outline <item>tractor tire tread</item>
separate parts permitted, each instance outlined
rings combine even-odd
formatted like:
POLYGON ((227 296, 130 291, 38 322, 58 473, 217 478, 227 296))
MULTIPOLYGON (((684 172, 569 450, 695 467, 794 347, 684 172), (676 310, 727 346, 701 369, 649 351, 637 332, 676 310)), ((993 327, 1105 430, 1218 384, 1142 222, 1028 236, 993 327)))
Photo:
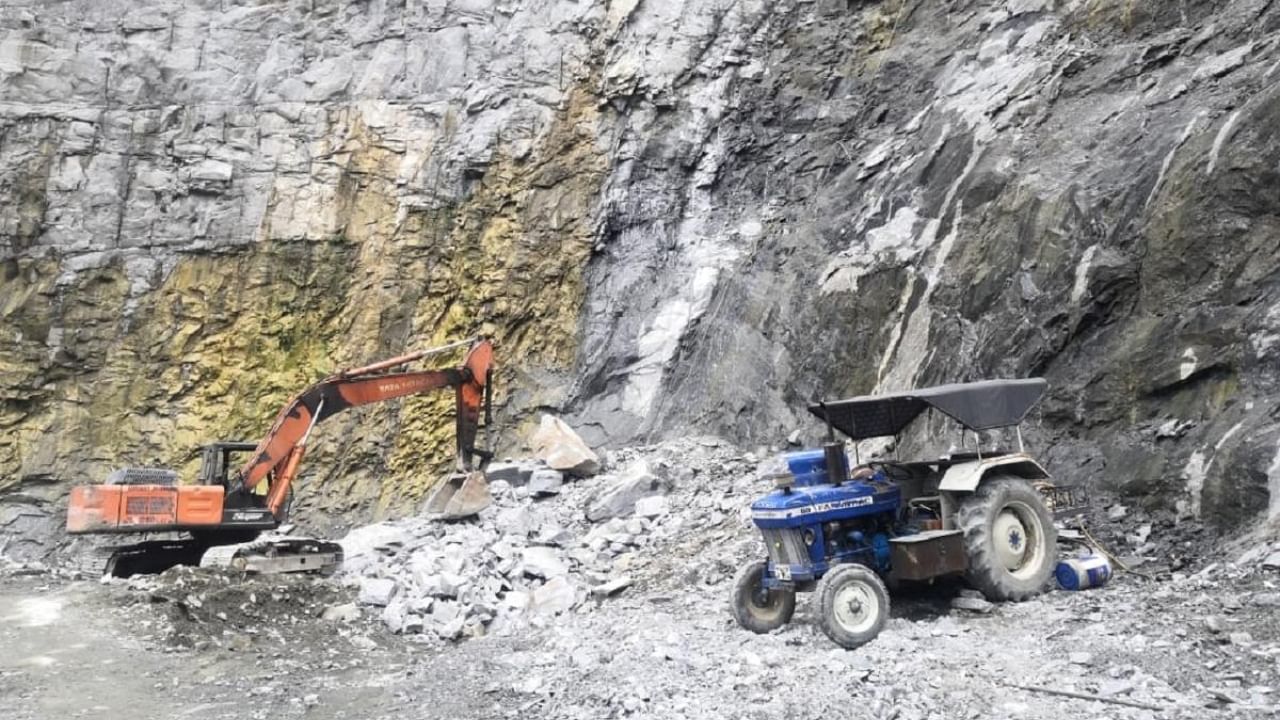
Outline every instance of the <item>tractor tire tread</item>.
POLYGON ((1022 601, 1042 593, 1052 575, 1056 557, 1056 532, 1051 515, 1044 506, 1039 493, 1025 480, 1016 476, 1000 475, 984 481, 975 492, 961 503, 956 524, 962 531, 969 568, 966 572, 967 581, 991 601, 1022 601), (1021 496, 1022 500, 1037 510, 1044 532, 1041 541, 1046 544, 1042 568, 1031 581, 1023 582, 1013 577, 997 563, 990 535, 992 521, 1010 495, 1021 496))

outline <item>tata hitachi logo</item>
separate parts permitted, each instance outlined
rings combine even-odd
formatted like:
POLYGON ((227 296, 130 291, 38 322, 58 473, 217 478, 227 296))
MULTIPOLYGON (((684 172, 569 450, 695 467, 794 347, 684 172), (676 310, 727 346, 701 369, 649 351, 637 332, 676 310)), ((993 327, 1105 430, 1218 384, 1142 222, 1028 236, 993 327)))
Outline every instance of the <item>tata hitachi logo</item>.
POLYGON ((254 521, 262 519, 268 514, 264 511, 252 511, 248 512, 238 511, 233 513, 232 512, 231 521, 254 521))
POLYGON ((418 387, 417 383, 411 381, 403 380, 401 381, 394 381, 378 383, 378 390, 383 393, 391 393, 407 391, 416 391, 418 387))

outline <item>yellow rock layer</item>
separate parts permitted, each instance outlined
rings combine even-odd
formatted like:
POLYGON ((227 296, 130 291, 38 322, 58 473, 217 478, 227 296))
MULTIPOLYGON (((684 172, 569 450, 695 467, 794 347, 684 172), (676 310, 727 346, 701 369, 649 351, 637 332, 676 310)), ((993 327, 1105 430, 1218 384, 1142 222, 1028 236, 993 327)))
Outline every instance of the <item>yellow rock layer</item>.
MULTIPOLYGON (((187 257, 125 317, 128 281, 117 265, 80 274, 70 287, 56 288, 56 262, 25 260, 0 265, 0 315, 6 336, 0 347, 0 490, 43 473, 66 485, 99 480, 115 466, 153 464, 179 468, 187 481, 196 477, 199 446, 218 439, 258 440, 287 398, 333 370, 480 333, 494 338, 498 362, 496 402, 501 406, 510 380, 525 370, 566 370, 574 360, 583 271, 593 243, 590 217, 606 167, 595 143, 596 109, 589 94, 577 91, 535 150, 516 160, 502 147, 469 197, 451 207, 404 211, 398 207, 395 182, 403 155, 387 149, 356 108, 336 112, 327 146, 344 165, 336 188, 317 189, 331 196, 333 233, 318 239, 287 238, 273 231, 281 198, 273 198, 258 241, 243 252, 187 257)), ((409 510, 449 470, 453 449, 453 393, 441 392, 347 412, 316 429, 295 510, 319 526, 409 510)), ((461 352, 433 362, 456 364, 461 352)))

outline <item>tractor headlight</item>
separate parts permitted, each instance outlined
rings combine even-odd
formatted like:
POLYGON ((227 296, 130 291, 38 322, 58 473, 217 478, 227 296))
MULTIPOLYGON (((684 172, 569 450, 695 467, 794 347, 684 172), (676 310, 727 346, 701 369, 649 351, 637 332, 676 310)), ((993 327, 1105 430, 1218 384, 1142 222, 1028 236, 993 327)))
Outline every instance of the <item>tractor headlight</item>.
POLYGON ((806 546, 812 546, 816 539, 815 531, 811 528, 804 529, 802 534, 803 540, 806 546))

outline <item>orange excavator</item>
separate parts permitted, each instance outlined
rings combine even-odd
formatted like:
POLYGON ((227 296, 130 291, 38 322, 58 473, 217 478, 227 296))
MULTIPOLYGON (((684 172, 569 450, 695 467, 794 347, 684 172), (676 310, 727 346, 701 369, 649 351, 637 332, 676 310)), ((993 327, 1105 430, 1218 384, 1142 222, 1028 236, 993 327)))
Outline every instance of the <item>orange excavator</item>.
POLYGON ((107 549, 105 573, 119 577, 160 572, 176 565, 222 566, 250 572, 333 572, 342 562, 342 548, 336 543, 308 538, 271 534, 287 521, 293 486, 311 434, 317 423, 349 408, 446 388, 455 388, 457 456, 455 471, 427 500, 425 513, 443 520, 472 516, 491 503, 484 469, 492 454, 475 447, 482 409, 486 428, 491 424, 492 344, 486 339, 472 339, 396 357, 367 366, 339 371, 307 388, 284 405, 267 435, 259 443, 217 442, 203 448, 199 482, 180 486, 175 470, 131 467, 111 473, 105 484, 75 487, 70 494, 66 527, 69 534, 140 533, 182 533, 181 539, 154 540, 107 549), (469 345, 461 367, 419 371, 395 370, 408 363, 469 345), (234 456, 247 454, 247 459, 232 473, 234 456))

